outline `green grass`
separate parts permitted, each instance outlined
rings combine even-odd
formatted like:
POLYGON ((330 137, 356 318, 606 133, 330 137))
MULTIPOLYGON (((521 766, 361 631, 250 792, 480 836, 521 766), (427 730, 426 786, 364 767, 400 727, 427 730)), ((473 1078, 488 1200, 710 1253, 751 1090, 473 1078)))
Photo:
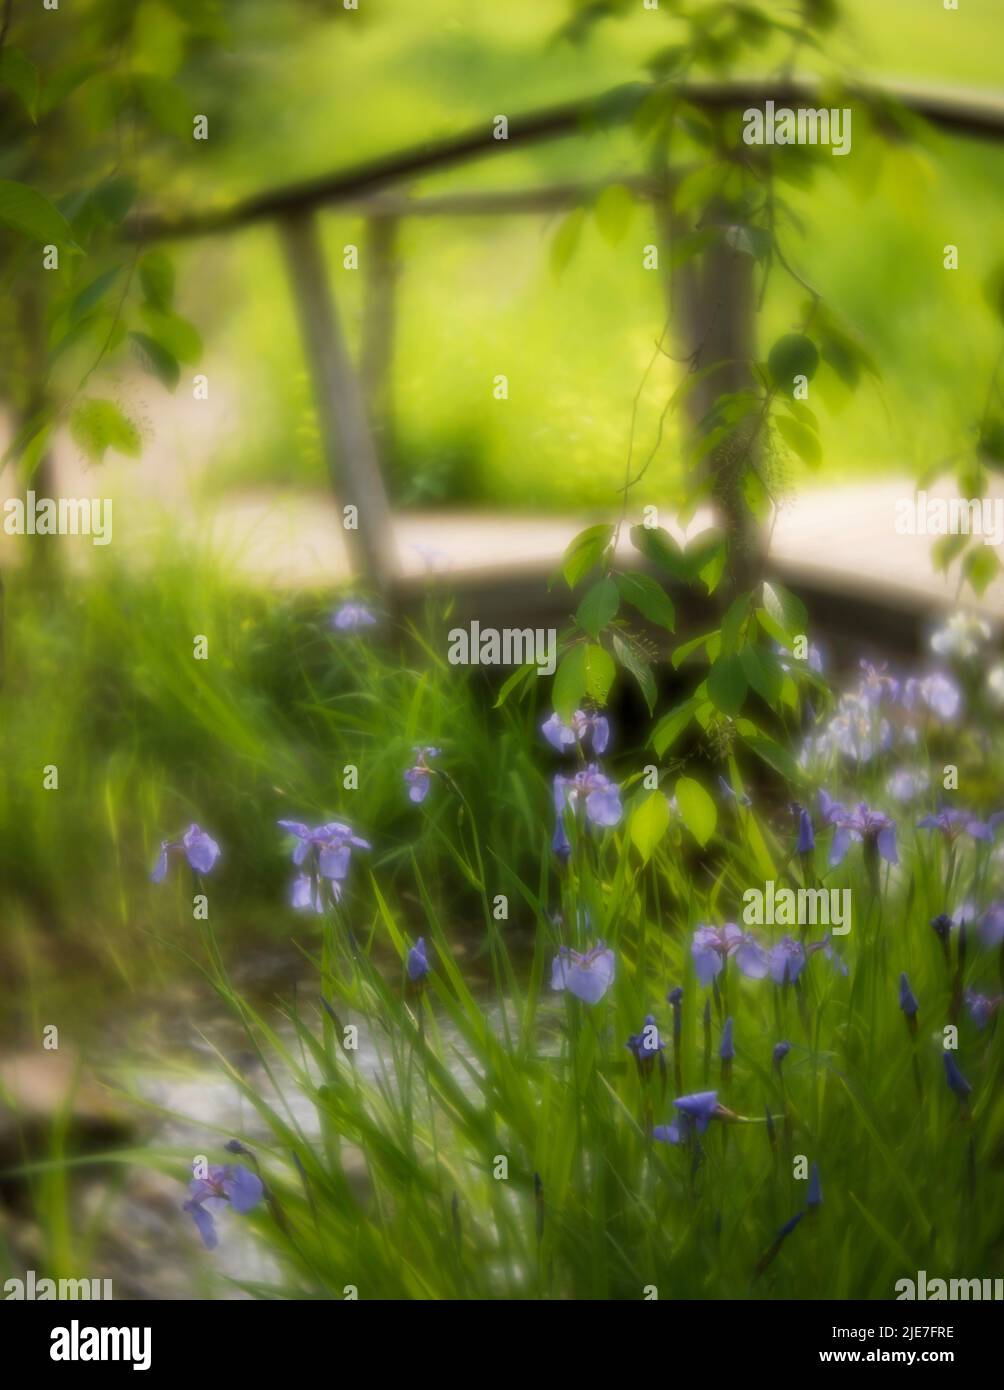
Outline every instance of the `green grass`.
MULTIPOLYGON (((295 917, 285 902, 291 871, 274 832, 275 819, 340 816, 380 843, 376 861, 393 880, 411 851, 415 822, 404 793, 403 771, 416 743, 448 748, 454 765, 479 770, 471 801, 481 826, 507 843, 514 867, 539 851, 537 821, 547 793, 529 761, 529 716, 510 711, 499 728, 487 726, 492 688, 448 666, 442 614, 407 628, 388 618, 376 643, 386 654, 378 660, 369 643, 330 631, 333 598, 279 598, 233 591, 214 563, 203 555, 177 553, 168 541, 148 574, 122 571, 113 559, 103 571, 70 587, 46 591, 27 569, 7 576, 7 676, 0 793, 0 870, 9 894, 11 921, 2 950, 5 969, 18 1000, 4 1020, 13 1034, 26 1013, 73 1002, 76 969, 98 972, 125 990, 155 989, 165 960, 154 939, 173 933, 173 887, 150 895, 147 877, 160 843, 196 820, 224 843, 231 875, 227 909, 242 918, 224 931, 258 941, 279 938, 295 917), (346 790, 344 769, 359 767, 359 790, 346 790), (208 637, 208 660, 194 659, 194 638, 208 637), (43 768, 58 768, 58 789, 45 789, 43 768)), ((470 891, 430 826, 427 831, 440 904, 462 918, 470 891)))
MULTIPOLYGON (((363 1298, 642 1298, 653 1285, 659 1298, 892 1298, 902 1277, 999 1277, 1004 1218, 998 1166, 1004 1129, 999 1028, 980 1032, 960 1005, 962 988, 999 989, 1000 958, 970 934, 967 953, 947 964, 929 920, 973 895, 982 902, 1000 889, 1000 859, 968 839, 952 852, 914 824, 928 804, 900 814, 900 866, 872 878, 860 844, 832 871, 821 836, 808 876, 853 895, 852 931, 838 945, 847 974, 816 953, 795 987, 744 979, 730 963, 711 992, 696 980, 688 944, 697 924, 739 919, 743 891, 770 878, 796 888, 807 871, 791 859, 791 830, 757 808, 721 809, 715 834, 701 854, 678 818, 645 863, 631 843, 631 811, 646 797, 635 777, 625 777, 625 825, 601 837, 581 833, 566 871, 546 852, 538 873, 512 884, 511 867, 472 820, 459 822, 452 849, 480 890, 483 944, 496 979, 486 998, 473 993, 420 843, 396 885, 356 860, 340 908, 320 922, 311 947, 317 986, 265 1012, 236 991, 214 939, 180 920, 179 931, 203 964, 205 983, 238 1018, 272 1082, 263 1089, 227 1068, 252 1117, 240 1136, 221 1128, 214 1141, 242 1138, 267 1184, 271 1202, 247 1219, 280 1262, 281 1282, 248 1286, 256 1296, 341 1298, 349 1285, 363 1298), (549 989, 550 965, 560 941, 584 950, 600 938, 617 954, 616 982, 593 1007, 549 989), (673 1095, 712 1089, 739 1121, 714 1120, 701 1142, 674 1147, 651 1141, 650 1128, 671 1119, 673 1095), (642 1079, 624 1046, 651 1012, 668 1044, 665 1072, 642 1079), (367 1077, 342 1039, 345 1021, 356 1024, 385 1060, 383 1078, 367 1077), (433 973, 423 994, 406 988, 402 961, 419 933, 429 945, 433 973), (946 1086, 942 1058, 948 1024, 958 1025, 956 1059, 974 1091, 964 1105, 946 1086), (779 1228, 805 1207, 810 1164, 818 1164, 824 1197, 772 1255, 779 1228), (533 929, 534 949, 528 968, 513 967, 508 947, 516 924, 533 929), (921 1005, 914 1037, 897 1003, 904 970, 921 1005), (717 1051, 726 1016, 734 1020, 736 1061, 725 1075, 717 1051), (684 988, 679 1048, 674 1045, 666 991, 678 983, 684 988), (510 919, 498 922, 491 904, 506 881, 510 919), (783 1038, 793 1045, 781 1072, 772 1063, 772 1046, 783 1038), (417 923, 402 906, 407 894, 423 904, 417 923), (311 1108, 289 1106, 294 1088, 311 1108)), ((818 766, 811 774, 850 801, 886 804, 881 789, 895 756, 855 773, 818 766)), ((937 765, 950 745, 969 771, 979 755, 968 734, 929 725, 916 760, 937 765)), ((454 818, 473 784, 462 775, 454 787, 437 778, 422 816, 454 818)))

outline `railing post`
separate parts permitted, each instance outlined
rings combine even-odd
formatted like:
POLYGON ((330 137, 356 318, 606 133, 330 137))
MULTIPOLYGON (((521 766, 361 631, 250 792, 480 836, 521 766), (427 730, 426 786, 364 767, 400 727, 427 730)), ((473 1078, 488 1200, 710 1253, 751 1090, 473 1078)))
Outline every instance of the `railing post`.
POLYGON ((394 431, 392 376, 396 322, 396 283, 398 270, 396 258, 398 218, 390 216, 373 216, 368 219, 364 255, 364 302, 360 359, 360 375, 371 426, 379 458, 386 469, 393 455, 394 431))
MULTIPOLYGON (((699 385, 692 395, 695 424, 702 420, 720 395, 748 389, 754 384, 752 365, 755 353, 756 319, 755 258, 729 244, 724 233, 732 219, 726 206, 712 208, 705 221, 716 225, 717 237, 701 256, 700 303, 696 334, 697 368, 719 364, 699 385)), ((751 587, 762 570, 764 539, 743 493, 743 476, 751 461, 763 451, 756 418, 745 418, 710 454, 707 462, 711 475, 711 494, 717 520, 729 537, 730 568, 726 593, 751 587)))
MULTIPOLYGON (((672 211, 672 188, 667 177, 665 194, 655 200, 655 212, 659 233, 669 265, 663 274, 668 311, 672 316, 677 352, 694 371, 720 363, 687 397, 687 429, 691 442, 707 431, 706 416, 719 395, 738 391, 753 385, 756 299, 753 258, 730 246, 724 234, 730 220, 728 208, 721 204, 707 210, 702 223, 721 232, 703 252, 672 265, 672 244, 694 230, 687 219, 672 211)), ((755 456, 761 447, 754 422, 739 424, 701 466, 711 471, 711 493, 716 523, 726 531, 730 545, 730 570, 726 590, 747 588, 759 575, 763 559, 764 540, 743 496, 742 478, 752 452, 755 456)))
POLYGON ((354 570, 380 591, 389 590, 397 572, 390 511, 360 383, 352 363, 327 274, 314 213, 298 212, 283 218, 279 225, 306 358, 310 371, 325 457, 335 493, 343 505, 350 504, 358 508, 358 530, 345 529, 354 570))

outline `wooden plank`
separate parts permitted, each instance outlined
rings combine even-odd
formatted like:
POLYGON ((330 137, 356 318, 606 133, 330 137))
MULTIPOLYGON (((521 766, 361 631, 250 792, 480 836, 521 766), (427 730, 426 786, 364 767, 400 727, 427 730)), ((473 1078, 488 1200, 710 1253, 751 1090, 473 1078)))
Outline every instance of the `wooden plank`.
POLYGON ((354 505, 358 510, 358 530, 344 530, 355 573, 385 593, 394 581, 397 569, 390 512, 361 388, 349 354, 326 269, 315 219, 310 213, 283 218, 280 228, 290 282, 311 377, 326 461, 335 493, 341 505, 354 505))

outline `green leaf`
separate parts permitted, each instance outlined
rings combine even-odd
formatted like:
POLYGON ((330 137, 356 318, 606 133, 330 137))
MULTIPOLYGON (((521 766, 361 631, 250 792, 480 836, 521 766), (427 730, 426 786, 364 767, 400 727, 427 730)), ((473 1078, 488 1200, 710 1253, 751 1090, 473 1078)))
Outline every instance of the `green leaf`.
POLYGON ((940 538, 931 546, 932 561, 935 571, 947 573, 954 560, 965 550, 969 540, 968 534, 948 534, 940 538))
POLYGON ((574 589, 579 582, 600 560, 609 545, 615 529, 612 524, 600 524, 586 529, 573 538, 563 556, 561 571, 570 589, 574 589))
POLYGON ((791 646, 791 639, 806 632, 808 623, 807 611, 801 601, 779 584, 763 582, 763 608, 788 639, 787 645, 791 646))
POLYGON ((41 244, 56 244, 75 250, 79 250, 73 240, 69 223, 51 202, 35 189, 23 184, 7 180, 0 180, 0 224, 5 225, 22 235, 41 244))
POLYGON ((773 247, 773 239, 770 232, 763 228, 745 224, 733 224, 726 228, 724 240, 731 249, 761 261, 766 259, 773 247))
POLYGON ((140 261, 138 269, 139 280, 146 302, 154 308, 166 314, 172 310, 175 284, 175 270, 171 259, 162 251, 157 250, 149 253, 140 261))
POLYGON ((664 716, 655 727, 649 739, 660 758, 674 744, 690 723, 699 702, 697 698, 692 696, 664 716))
POLYGON ((752 604, 751 595, 743 594, 734 600, 726 612, 720 627, 721 641, 720 649, 723 655, 735 652, 739 644, 743 626, 749 616, 752 604))
POLYGON ((39 90, 39 74, 36 65, 19 49, 6 46, 0 49, 0 83, 7 87, 17 96, 33 123, 37 122, 39 90))
POLYGON ((598 705, 604 705, 616 675, 616 668, 613 658, 602 646, 591 644, 585 648, 585 670, 586 690, 591 699, 598 705))
POLYGON ((708 695, 718 709, 727 715, 734 717, 738 715, 746 698, 748 684, 739 655, 732 653, 720 656, 711 667, 707 681, 708 695))
POLYGON ((132 45, 132 60, 136 71, 151 73, 163 78, 171 78, 181 65, 184 55, 186 29, 183 20, 164 4, 147 2, 137 7, 133 24, 132 45))
POLYGON ((660 584, 650 576, 632 571, 617 575, 617 583, 622 599, 633 607, 647 620, 674 632, 676 618, 674 605, 660 584))
POLYGON ((793 452, 812 468, 817 469, 822 464, 822 450, 818 437, 807 425, 783 415, 775 415, 773 422, 785 442, 793 452))
POLYGON ((630 532, 630 538, 635 548, 648 559, 681 581, 688 582, 692 576, 683 553, 676 541, 664 528, 635 525, 630 532))
POLYGON ((31 415, 21 426, 0 458, 0 468, 15 459, 23 459, 25 452, 36 439, 51 432, 55 414, 55 408, 51 403, 31 415))
POLYGON ((779 397, 779 404, 789 415, 818 434, 820 429, 819 420, 816 414, 804 401, 786 397, 779 397))
POLYGON ((175 389, 180 378, 180 367, 174 356, 159 343, 148 335, 138 332, 131 332, 130 336, 134 343, 137 355, 145 368, 155 376, 171 391, 175 389))
POLYGON ((41 464, 49 449, 54 426, 50 424, 41 429, 25 442, 20 454, 18 465, 18 474, 23 483, 31 479, 41 464))
POLYGON ((589 635, 595 638, 605 629, 616 614, 619 606, 619 592, 616 581, 606 576, 593 586, 586 594, 579 605, 576 614, 576 621, 589 635))
POLYGON ((110 227, 117 227, 123 220, 135 201, 137 190, 136 182, 128 175, 122 174, 110 177, 102 182, 92 193, 88 201, 94 206, 103 222, 110 227))
POLYGON ((771 654, 753 645, 745 645, 739 654, 744 673, 750 686, 771 706, 775 705, 780 695, 783 673, 775 657, 771 654))
POLYGON ((666 797, 661 791, 654 791, 634 810, 630 818, 628 829, 631 840, 638 850, 643 862, 647 863, 659 842, 665 834, 670 822, 670 808, 666 797))
POLYGON ((651 666, 638 653, 632 645, 618 634, 613 633, 613 645, 615 657, 620 663, 636 680, 646 703, 650 717, 653 712, 657 696, 657 687, 651 666))
POLYGON ((763 608, 757 608, 756 616, 762 628, 780 647, 790 648, 792 638, 778 622, 763 608))
POLYGON ((750 512, 760 526, 765 525, 770 515, 772 504, 770 496, 755 466, 751 465, 744 471, 741 482, 743 497, 750 512))
POLYGON ((177 360, 189 364, 197 363, 202 353, 202 341, 196 329, 186 320, 174 314, 164 314, 147 304, 143 306, 142 312, 151 332, 151 336, 177 360))
POLYGON ((696 166, 683 176, 676 185, 673 196, 673 207, 678 212, 684 212, 692 208, 708 204, 725 195, 733 173, 723 162, 708 163, 699 161, 696 166))
POLYGON ((794 378, 801 375, 811 380, 819 366, 819 352, 812 340, 802 334, 793 333, 782 336, 771 348, 767 361, 768 371, 775 385, 788 396, 793 394, 795 385, 794 378))
POLYGON ((47 114, 55 109, 75 90, 90 78, 103 69, 101 60, 92 56, 68 65, 48 70, 40 95, 39 108, 40 114, 47 114))
POLYGON ((997 415, 989 415, 981 423, 977 448, 981 459, 999 472, 1004 461, 1004 419, 997 415))
POLYGON ((804 776, 790 753, 780 745, 765 735, 745 735, 744 741, 753 752, 794 786, 803 783, 804 776))
POLYGON ((193 133, 193 118, 195 114, 187 97, 177 84, 157 75, 136 75, 134 81, 136 91, 141 102, 156 127, 165 133, 182 138, 190 138, 193 133))
POLYGON ((704 228, 680 237, 674 237, 670 251, 669 262, 670 268, 676 268, 701 253, 704 249, 718 240, 718 230, 713 228, 704 228))
POLYGON ((673 667, 678 670, 688 659, 692 655, 703 647, 707 647, 705 655, 709 661, 713 659, 720 647, 720 635, 717 629, 711 632, 702 634, 681 644, 674 649, 671 660, 673 667), (713 639, 717 639, 717 644, 714 653, 710 650, 713 639))
POLYGON ((1001 565, 994 551, 986 545, 979 545, 970 549, 963 562, 963 572, 976 593, 981 596, 1001 571, 1001 565))
POLYGON ((69 312, 69 321, 71 325, 75 324, 87 314, 100 300, 119 274, 121 267, 113 267, 90 282, 74 299, 69 312))
POLYGON ((579 242, 586 215, 585 210, 580 207, 569 212, 559 225, 552 242, 550 252, 550 265, 553 276, 559 277, 570 261, 579 242))
POLYGON ((633 195, 627 187, 622 184, 610 184, 599 196, 593 209, 599 231, 608 244, 614 245, 621 241, 628 230, 634 211, 635 204, 633 195))
POLYGON ((106 450, 111 448, 130 457, 137 457, 141 454, 142 442, 138 430, 121 412, 112 401, 101 399, 88 399, 76 407, 71 417, 70 428, 72 438, 90 460, 99 463, 103 461, 106 450))
MULTIPOLYGON (((727 547, 723 538, 718 537, 711 548, 708 557, 704 559, 697 573, 699 578, 704 584, 709 595, 716 590, 724 572, 727 556, 727 547)), ((688 557, 691 550, 688 546, 688 557)))
POLYGON ((677 806, 684 823, 702 848, 706 846, 714 832, 717 824, 717 809, 712 798, 696 780, 682 776, 676 783, 675 794, 677 806))
POLYGON ((571 648, 562 659, 557 668, 552 687, 552 700, 555 711, 566 724, 570 722, 573 715, 580 706, 586 690, 586 647, 581 644, 571 648))

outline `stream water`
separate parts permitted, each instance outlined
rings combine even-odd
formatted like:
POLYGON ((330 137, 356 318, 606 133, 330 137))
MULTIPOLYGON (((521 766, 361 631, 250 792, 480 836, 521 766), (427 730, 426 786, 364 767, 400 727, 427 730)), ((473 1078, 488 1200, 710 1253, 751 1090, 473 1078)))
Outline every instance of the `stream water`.
MULTIPOLYGON (((319 1137, 319 1124, 313 1104, 296 1086, 281 1061, 270 1056, 274 1086, 236 1020, 192 1008, 190 1001, 183 1010, 161 1009, 146 1053, 123 1049, 119 1055, 130 1055, 128 1070, 118 1070, 119 1081, 150 1113, 145 1142, 191 1155, 207 1154, 214 1163, 225 1140, 237 1137, 251 1149, 271 1139, 264 1122, 220 1063, 221 1054, 262 1097, 300 1129, 308 1143, 319 1137)), ((111 1209, 109 1259, 116 1297, 173 1299, 246 1296, 232 1281, 275 1283, 280 1275, 266 1248, 254 1239, 239 1217, 225 1211, 217 1221, 219 1244, 212 1253, 202 1248, 192 1220, 181 1210, 187 1194, 183 1185, 139 1164, 131 1167, 111 1209)), ((346 1013, 341 1022, 358 1025, 358 1048, 352 1062, 366 1080, 392 1079, 388 1051, 364 1020, 346 1013)), ((460 1059, 475 1063, 464 1041, 446 1018, 438 1021, 445 1059, 465 1092, 473 1094, 478 1086, 460 1059)), ((317 998, 315 978, 298 985, 302 1017, 310 1017, 317 998)), ((366 1181, 362 1156, 348 1148, 344 1153, 347 1177, 366 1181)), ((502 1008, 494 1000, 484 1008, 486 1020, 500 1036, 503 1028, 502 1008)), ((295 1057, 301 1054, 288 1023, 276 1029, 295 1057)))

